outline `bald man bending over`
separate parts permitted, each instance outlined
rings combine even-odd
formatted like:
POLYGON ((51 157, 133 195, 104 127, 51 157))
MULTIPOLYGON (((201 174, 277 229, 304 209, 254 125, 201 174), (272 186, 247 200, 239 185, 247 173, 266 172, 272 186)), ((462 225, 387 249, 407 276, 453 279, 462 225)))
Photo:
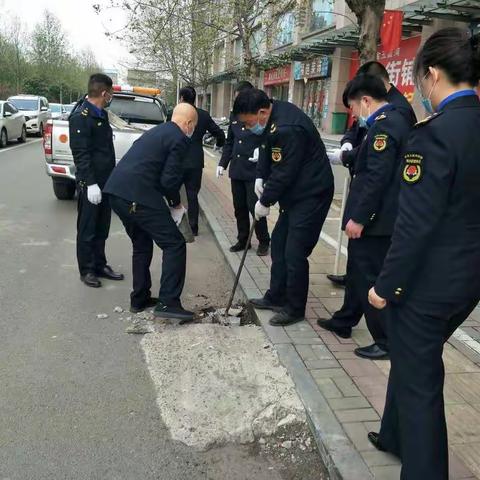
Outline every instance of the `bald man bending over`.
POLYGON ((113 171, 103 190, 110 196, 111 207, 121 219, 132 242, 133 248, 132 262, 133 288, 131 295, 131 312, 137 313, 155 305, 154 315, 158 317, 179 319, 184 322, 193 320, 193 313, 183 309, 180 298, 184 286, 186 267, 186 248, 185 241, 176 224, 181 218, 184 208, 181 203, 179 191, 183 177, 183 167, 182 162, 189 145, 189 140, 197 124, 197 114, 194 107, 182 102, 173 110, 172 121, 156 126, 138 138, 113 171), (151 283, 150 266, 153 254, 153 241, 163 250, 162 272, 158 299, 151 296, 151 283))

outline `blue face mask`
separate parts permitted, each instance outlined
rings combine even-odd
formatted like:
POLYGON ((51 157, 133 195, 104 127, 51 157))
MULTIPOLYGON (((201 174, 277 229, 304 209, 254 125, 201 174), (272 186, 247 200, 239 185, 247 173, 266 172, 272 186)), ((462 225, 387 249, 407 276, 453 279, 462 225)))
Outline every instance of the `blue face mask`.
POLYGON ((257 122, 250 130, 252 133, 259 136, 262 135, 265 129, 265 126, 261 126, 258 121, 257 122))
POLYGON ((428 98, 422 98, 421 101, 422 104, 428 114, 433 114, 434 112, 433 106, 431 100, 428 98))
POLYGON ((368 128, 367 117, 361 116, 358 119, 358 123, 361 128, 368 128))

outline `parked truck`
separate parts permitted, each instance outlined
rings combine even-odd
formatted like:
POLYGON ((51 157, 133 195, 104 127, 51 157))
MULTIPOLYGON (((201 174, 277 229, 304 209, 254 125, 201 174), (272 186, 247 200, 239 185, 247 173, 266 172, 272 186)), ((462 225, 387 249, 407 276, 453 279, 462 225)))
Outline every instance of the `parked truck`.
MULTIPOLYGON (((157 96, 160 92, 153 89, 146 89, 115 86, 113 99, 108 111, 109 121, 112 126, 115 151, 117 163, 136 140, 147 130, 167 120, 167 109, 165 103, 157 96)), ((54 195, 61 200, 68 200, 73 198, 76 190, 75 177, 75 166, 69 144, 69 130, 68 115, 57 119, 48 121, 44 131, 44 148, 46 163, 46 174, 52 178, 54 195)), ((78 102, 76 108, 80 108, 82 102, 78 102)))

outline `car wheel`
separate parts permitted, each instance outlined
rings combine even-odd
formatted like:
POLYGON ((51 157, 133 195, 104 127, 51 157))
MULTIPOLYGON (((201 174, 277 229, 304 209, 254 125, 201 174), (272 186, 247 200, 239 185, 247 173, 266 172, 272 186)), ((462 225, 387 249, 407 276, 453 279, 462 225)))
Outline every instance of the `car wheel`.
POLYGON ((3 148, 7 146, 8 142, 8 138, 7 133, 5 129, 2 129, 1 133, 0 134, 0 148, 3 148))
POLYGON ((62 200, 69 200, 73 199, 76 191, 76 186, 75 182, 67 179, 52 178, 53 183, 53 187, 54 193, 57 199, 62 200))
POLYGON ((41 123, 39 127, 39 131, 38 136, 41 138, 43 138, 44 129, 43 127, 43 123, 41 123))
POLYGON ((22 129, 21 137, 18 138, 18 142, 21 143, 25 143, 27 138, 27 133, 25 124, 24 126, 23 124, 22 129))

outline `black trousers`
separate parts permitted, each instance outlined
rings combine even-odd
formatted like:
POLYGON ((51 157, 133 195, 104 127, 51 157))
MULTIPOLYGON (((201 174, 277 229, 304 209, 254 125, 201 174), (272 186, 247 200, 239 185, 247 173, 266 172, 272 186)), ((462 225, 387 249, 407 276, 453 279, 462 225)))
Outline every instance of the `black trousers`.
POLYGON ((346 275, 346 284, 345 288, 344 301, 341 309, 335 312, 332 317, 333 325, 340 327, 348 327, 353 328, 359 323, 363 315, 363 305, 361 300, 356 293, 355 289, 351 282, 352 268, 352 260, 350 254, 347 258, 346 275))
POLYGON ((166 205, 161 205, 156 209, 137 204, 134 212, 130 202, 115 196, 111 196, 110 201, 112 208, 120 218, 132 243, 133 248, 132 261, 133 290, 131 294, 131 305, 142 307, 151 296, 151 282, 150 267, 153 255, 153 241, 163 250, 162 271, 158 299, 167 306, 181 306, 180 297, 184 286, 186 269, 186 247, 185 240, 175 224, 166 205))
POLYGON ((451 303, 442 303, 422 302, 411 299, 400 305, 389 304, 385 310, 390 348, 391 367, 387 392, 386 403, 381 425, 380 440, 387 450, 401 458, 402 464, 401 480, 448 480, 448 446, 443 393, 445 372, 442 357, 444 343, 472 312, 480 298, 476 298, 470 301, 451 303))
POLYGON ((87 194, 87 187, 78 189, 77 243, 77 258, 80 274, 82 276, 102 270, 107 264, 105 253, 105 243, 109 233, 111 221, 111 209, 108 197, 104 194, 102 201, 99 205, 94 205, 88 201, 87 194))
POLYGON ((385 348, 388 348, 387 337, 384 318, 384 312, 376 309, 369 304, 368 299, 368 293, 371 287, 375 285, 376 280, 381 271, 385 257, 390 246, 391 241, 391 237, 387 236, 365 236, 358 239, 350 240, 348 246, 348 254, 351 261, 351 274, 347 274, 347 289, 351 289, 356 299, 361 303, 368 329, 375 342, 385 348))
POLYGON ((188 216, 190 225, 194 234, 198 234, 199 205, 198 200, 198 194, 201 188, 203 169, 201 168, 193 168, 189 169, 184 169, 183 182, 185 188, 188 205, 188 216))
POLYGON ((272 233, 271 256, 272 260, 270 288, 265 294, 265 298, 278 305, 285 305, 285 311, 294 316, 304 316, 308 296, 309 284, 309 267, 308 258, 316 245, 333 197, 333 189, 320 198, 311 198, 298 203, 285 210, 281 209, 278 220, 272 233))
MULTIPOLYGON (((235 215, 237 223, 238 237, 239 243, 246 243, 247 241, 250 229, 250 213, 254 218, 255 205, 258 199, 255 193, 253 181, 247 181, 231 179, 231 186, 235 215)), ((270 244, 270 238, 266 218, 263 218, 256 222, 255 231, 259 243, 264 244, 270 244)))

